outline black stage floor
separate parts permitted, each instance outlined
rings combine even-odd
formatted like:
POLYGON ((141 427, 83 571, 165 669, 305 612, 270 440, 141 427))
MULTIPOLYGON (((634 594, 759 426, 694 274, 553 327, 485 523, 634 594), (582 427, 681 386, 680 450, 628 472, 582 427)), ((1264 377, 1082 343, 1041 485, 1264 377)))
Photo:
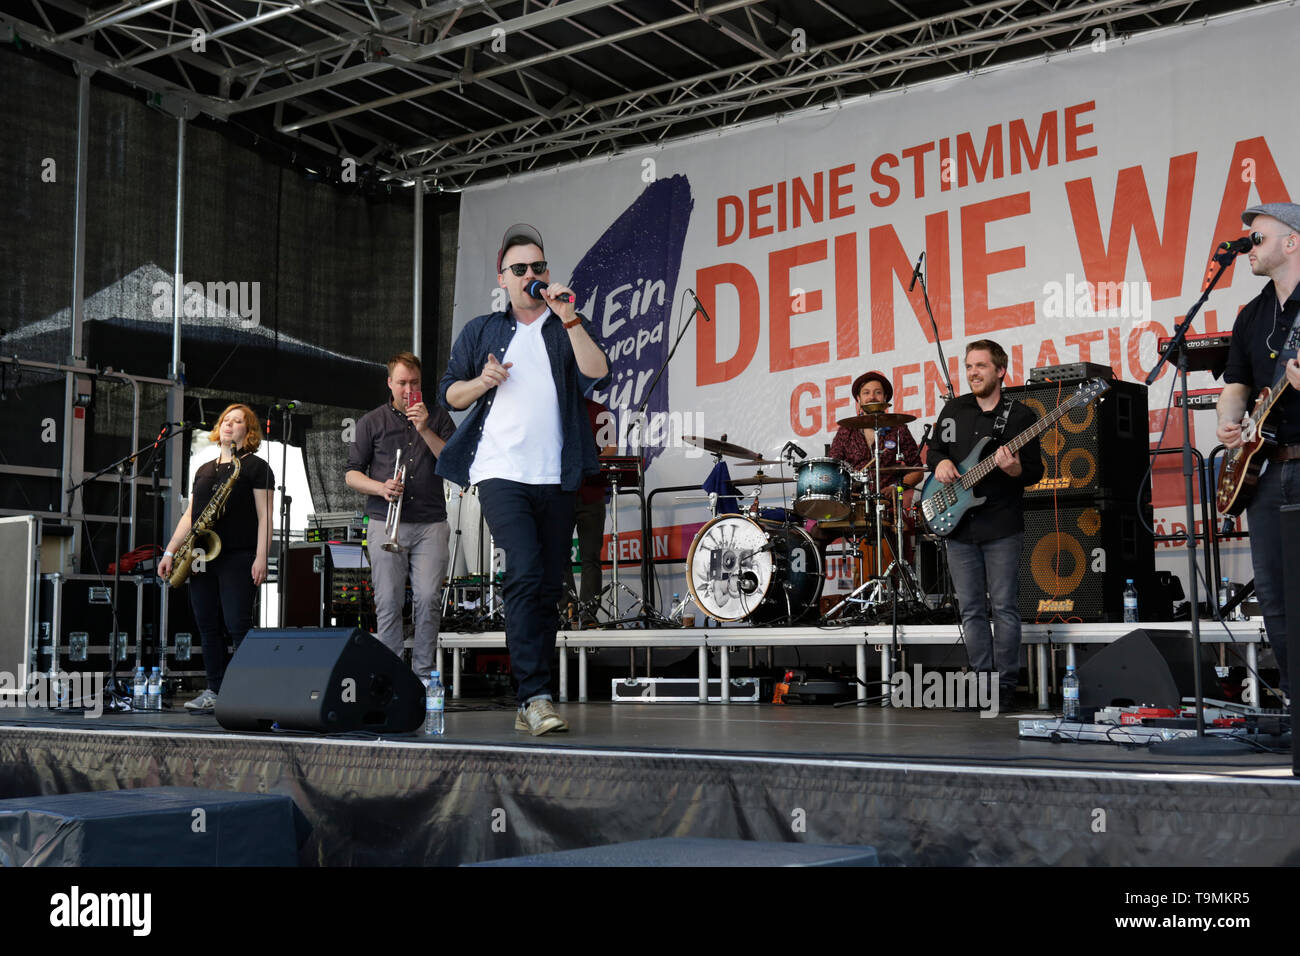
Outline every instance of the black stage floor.
POLYGON ((301 858, 306 865, 451 864, 669 836, 873 845, 886 865, 1262 865, 1300 862, 1300 782, 1292 777, 1289 753, 1189 759, 1115 745, 1019 740, 1017 717, 1041 715, 1029 709, 993 717, 939 710, 812 706, 587 703, 559 705, 573 731, 539 738, 513 731, 513 710, 487 702, 462 702, 448 711, 446 736, 432 741, 418 736, 234 734, 221 730, 212 717, 177 713, 104 715, 95 720, 43 711, 0 711, 0 797, 164 785, 288 793, 314 826, 301 858))

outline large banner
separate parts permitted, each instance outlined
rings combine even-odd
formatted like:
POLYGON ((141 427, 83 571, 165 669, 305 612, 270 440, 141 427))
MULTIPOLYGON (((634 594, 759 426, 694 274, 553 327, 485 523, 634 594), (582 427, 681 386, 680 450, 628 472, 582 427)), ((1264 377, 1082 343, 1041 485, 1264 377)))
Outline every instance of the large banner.
MULTIPOLYGON (((819 456, 851 406, 850 383, 860 372, 879 368, 894 382, 894 410, 915 415, 914 437, 938 414, 944 392, 939 346, 958 394, 964 392, 963 344, 976 338, 995 338, 1011 355, 1010 384, 1022 383, 1031 368, 1082 360, 1110 366, 1123 379, 1141 382, 1157 361, 1157 345, 1202 292, 1218 242, 1243 235, 1240 211, 1254 203, 1290 200, 1289 184, 1300 182, 1300 128, 1293 122, 1292 47, 1298 20, 1294 7, 1282 6, 1120 42, 1096 33, 1090 43, 1050 59, 873 98, 672 146, 467 190, 462 203, 455 326, 505 303, 496 290, 495 254, 505 226, 523 220, 541 229, 554 278, 569 278, 616 366, 615 383, 596 397, 618 410, 637 409, 692 305, 685 289, 695 289, 711 320, 696 318, 649 402, 650 488, 702 483, 713 462, 680 440, 683 433, 722 437, 773 458, 788 440, 819 456), (919 285, 908 291, 914 264, 922 250, 939 344, 934 341, 919 285)), ((1223 278, 1194 324, 1194 332, 1230 331, 1237 311, 1264 287, 1243 258, 1223 278)), ((701 504, 660 495, 654 510, 656 554, 678 554, 707 514, 701 504)), ((1154 472, 1157 532, 1183 527, 1181 462, 1168 455, 1154 472)), ((1151 446, 1181 444, 1181 417, 1164 418, 1175 378, 1168 369, 1149 391, 1151 446)), ((1193 412, 1194 442, 1207 455, 1215 443, 1213 410, 1193 412)), ((1242 581, 1251 577, 1244 547, 1225 548, 1225 572, 1242 581)), ((1186 573, 1181 548, 1158 550, 1166 567, 1186 573)), ((1220 388, 1209 372, 1191 377, 1192 390, 1220 388)), ((630 503, 621 516, 622 528, 637 527, 630 503)), ((623 541, 624 558, 635 558, 640 543, 623 541)), ((763 502, 780 504, 781 484, 763 502)))

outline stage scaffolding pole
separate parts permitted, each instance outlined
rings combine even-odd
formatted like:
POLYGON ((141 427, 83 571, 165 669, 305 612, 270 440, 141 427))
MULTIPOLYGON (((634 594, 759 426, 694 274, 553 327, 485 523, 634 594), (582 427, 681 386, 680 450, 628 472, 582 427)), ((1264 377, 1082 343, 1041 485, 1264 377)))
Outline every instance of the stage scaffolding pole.
MULTIPOLYGON (((424 200, 424 178, 416 178, 414 190, 414 222, 413 335, 412 353, 421 358, 422 330, 423 266, 424 200)), ((428 392, 429 383, 422 383, 422 390, 428 392)), ((437 381, 437 376, 430 374, 430 381, 437 381)))
MULTIPOLYGON (((74 238, 69 349, 66 362, 65 390, 62 463, 63 511, 66 521, 85 512, 85 495, 78 493, 70 498, 67 490, 80 481, 84 473, 85 442, 84 419, 77 417, 77 395, 83 390, 88 393, 93 386, 88 379, 80 379, 76 370, 85 367, 83 350, 89 123, 90 119, 90 78, 94 71, 92 67, 78 64, 76 172, 74 211, 74 238)), ((74 569, 80 570, 80 559, 83 542, 82 523, 74 520, 72 548, 74 569)))

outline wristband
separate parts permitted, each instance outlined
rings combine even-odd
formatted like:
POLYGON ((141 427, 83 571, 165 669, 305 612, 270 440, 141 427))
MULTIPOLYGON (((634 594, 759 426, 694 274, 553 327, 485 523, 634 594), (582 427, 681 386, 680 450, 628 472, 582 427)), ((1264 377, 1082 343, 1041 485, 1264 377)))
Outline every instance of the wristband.
POLYGON ((574 321, 562 323, 565 330, 567 330, 581 324, 583 320, 580 315, 576 315, 574 321))
POLYGON ((174 552, 166 550, 163 553, 163 557, 170 557, 174 556, 174 552))

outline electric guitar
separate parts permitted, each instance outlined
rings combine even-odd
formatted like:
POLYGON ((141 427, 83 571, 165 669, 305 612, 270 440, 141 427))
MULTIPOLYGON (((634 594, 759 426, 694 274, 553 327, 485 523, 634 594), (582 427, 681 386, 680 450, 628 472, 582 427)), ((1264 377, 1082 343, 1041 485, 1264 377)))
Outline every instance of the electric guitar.
MULTIPOLYGON (((1276 383, 1262 391, 1251 412, 1242 422, 1242 445, 1225 455, 1219 472, 1216 499, 1217 510, 1224 515, 1241 515, 1253 498, 1264 462, 1270 458, 1277 445, 1277 428, 1266 420, 1289 385, 1284 367, 1276 383)), ((1300 328, 1296 328, 1288 339, 1283 351, 1295 351, 1300 344, 1300 328)))
MULTIPOLYGON (((974 488, 998 466, 994 463, 995 453, 979 461, 979 456, 993 436, 985 436, 957 467, 961 477, 952 484, 942 483, 931 473, 922 488, 920 510, 922 519, 931 533, 946 537, 954 530, 968 511, 984 503, 986 499, 975 495, 974 488)), ((1089 404, 1111 388, 1104 379, 1094 378, 1082 384, 1069 398, 1005 444, 1013 454, 1050 427, 1063 416, 1075 408, 1089 404)))

